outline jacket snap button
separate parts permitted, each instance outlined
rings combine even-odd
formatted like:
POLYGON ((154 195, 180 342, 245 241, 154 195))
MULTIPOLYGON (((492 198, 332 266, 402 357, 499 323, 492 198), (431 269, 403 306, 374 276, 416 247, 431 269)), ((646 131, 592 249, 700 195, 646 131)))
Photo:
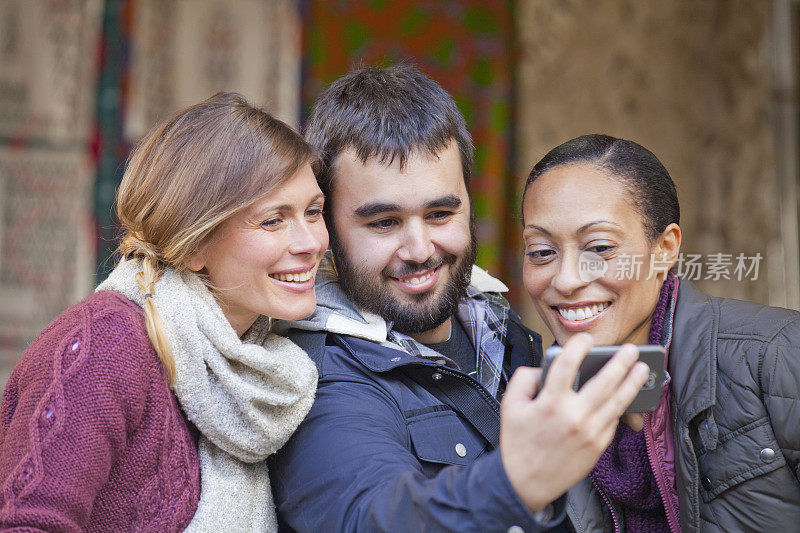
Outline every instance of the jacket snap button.
POLYGON ((519 526, 518 526, 515 525, 508 528, 507 533, 525 533, 523 529, 519 526))
POLYGON ((461 443, 459 443, 455 446, 455 450, 458 456, 462 458, 466 456, 467 451, 465 445, 461 443))
POLYGON ((401 357, 395 357, 391 359, 391 362, 397 362, 401 360, 401 357))
POLYGON ((773 449, 769 448, 765 448, 761 450, 760 455, 761 460, 767 463, 772 462, 775 458, 775 452, 773 449))
POLYGON ((709 477, 706 477, 702 479, 702 483, 703 487, 707 490, 710 490, 712 486, 712 483, 709 477))
POLYGON ((437 372, 432 375, 432 379, 436 381, 441 380, 442 376, 442 374, 437 372))

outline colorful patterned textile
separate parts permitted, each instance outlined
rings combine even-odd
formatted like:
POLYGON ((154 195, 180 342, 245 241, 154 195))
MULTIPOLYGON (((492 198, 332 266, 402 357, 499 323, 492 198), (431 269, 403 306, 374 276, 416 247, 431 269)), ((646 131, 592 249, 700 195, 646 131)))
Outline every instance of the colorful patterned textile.
POLYGON ((300 23, 296 0, 238 0, 234 2, 221 2, 217 0, 107 0, 103 27, 103 48, 97 109, 97 137, 98 171, 95 201, 98 229, 98 281, 102 281, 113 267, 110 257, 117 244, 118 231, 113 218, 114 193, 121 179, 129 150, 151 127, 177 110, 204 100, 219 91, 238 91, 255 105, 266 107, 270 112, 295 127, 299 120, 300 23))
POLYGON ((11 368, 27 346, 53 318, 90 291, 93 272, 93 233, 90 202, 93 171, 88 147, 92 136, 93 92, 102 0, 2 0, 0 7, 0 385, 5 383, 11 368))
POLYGON ((518 225, 515 211, 517 188, 512 176, 513 39, 512 1, 487 2, 479 0, 410 1, 310 0, 304 3, 304 39, 303 100, 306 116, 316 97, 326 85, 355 66, 411 60, 452 94, 466 120, 476 147, 476 171, 471 184, 476 213, 479 250, 477 263, 502 279, 518 279, 518 225))
POLYGON ((113 214, 113 203, 116 190, 121 180, 125 161, 132 145, 123 138, 124 113, 128 96, 129 52, 131 44, 131 17, 134 6, 133 0, 106 0, 103 15, 101 49, 97 88, 95 136, 93 149, 97 171, 94 192, 94 212, 97 238, 96 243, 97 250, 96 265, 97 282, 104 280, 113 267, 112 255, 118 244, 118 232, 113 214))

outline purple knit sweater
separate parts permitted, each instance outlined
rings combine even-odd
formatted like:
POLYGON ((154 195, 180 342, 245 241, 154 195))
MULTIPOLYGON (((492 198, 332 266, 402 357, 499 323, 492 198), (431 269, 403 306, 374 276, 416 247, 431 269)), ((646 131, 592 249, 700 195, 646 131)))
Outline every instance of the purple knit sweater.
POLYGON ((141 308, 115 292, 98 292, 64 312, 40 334, 18 363, 6 387, 0 408, 0 529, 63 531, 161 531, 183 531, 195 512, 200 492, 199 466, 195 438, 169 388, 163 368, 148 339, 141 308))
MULTIPOLYGON (((626 424, 620 423, 612 441, 597 463, 590 476, 595 485, 614 501, 621 509, 624 515, 625 530, 632 532, 658 533, 670 531, 663 502, 648 457, 644 431, 636 432, 626 424)), ((662 287, 651 323, 648 342, 652 344, 662 344, 662 334, 669 307, 669 301, 675 287, 675 277, 670 274, 662 287)))

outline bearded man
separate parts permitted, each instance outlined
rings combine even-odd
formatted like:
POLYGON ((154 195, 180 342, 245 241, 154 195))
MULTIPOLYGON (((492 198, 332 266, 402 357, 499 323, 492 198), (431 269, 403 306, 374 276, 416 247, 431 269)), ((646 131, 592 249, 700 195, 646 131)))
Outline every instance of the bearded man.
POLYGON ((324 164, 316 179, 326 196, 326 221, 330 234, 331 254, 316 276, 317 309, 308 320, 276 323, 275 329, 303 347, 316 362, 320 378, 314 407, 287 446, 271 459, 272 484, 282 529, 298 531, 537 531, 560 526, 565 514, 563 493, 589 472, 613 434, 617 420, 647 377, 631 371, 636 355, 612 359, 606 376, 598 376, 593 397, 571 390, 576 369, 592 341, 581 335, 566 345, 535 400, 539 379, 541 336, 527 329, 502 296, 506 286, 475 265, 476 245, 469 181, 473 171, 473 146, 463 119, 450 95, 416 68, 403 65, 382 69, 366 67, 338 79, 319 97, 306 130, 307 139, 319 150, 324 164))

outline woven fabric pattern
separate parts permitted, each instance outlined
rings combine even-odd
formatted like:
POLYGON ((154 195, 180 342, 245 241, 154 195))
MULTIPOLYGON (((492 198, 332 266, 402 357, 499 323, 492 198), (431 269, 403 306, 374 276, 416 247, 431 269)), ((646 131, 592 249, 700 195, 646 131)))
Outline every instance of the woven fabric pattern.
POLYGON ((199 464, 194 437, 169 387, 163 369, 144 329, 142 308, 118 294, 106 291, 94 294, 66 311, 41 333, 17 365, 6 388, 0 410, 0 529, 24 524, 50 531, 182 531, 194 514, 200 494, 199 464))

